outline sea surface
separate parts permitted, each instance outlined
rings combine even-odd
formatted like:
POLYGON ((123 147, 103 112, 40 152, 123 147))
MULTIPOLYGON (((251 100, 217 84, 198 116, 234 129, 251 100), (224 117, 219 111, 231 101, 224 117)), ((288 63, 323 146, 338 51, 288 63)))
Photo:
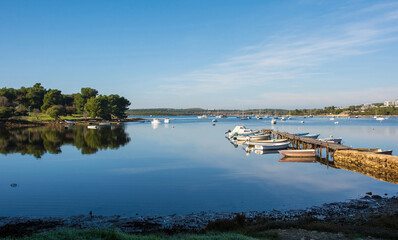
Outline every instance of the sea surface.
POLYGON ((276 209, 296 209, 362 197, 367 192, 380 195, 397 195, 398 184, 382 181, 358 172, 336 168, 331 165, 319 162, 278 162, 283 157, 279 153, 263 154, 248 153, 240 146, 233 145, 225 136, 225 131, 233 129, 235 125, 242 125, 254 129, 271 128, 292 133, 304 132, 321 133, 320 138, 332 137, 342 137, 344 145, 360 148, 371 148, 378 147, 384 150, 393 150, 393 156, 398 154, 398 117, 380 121, 370 118, 347 119, 337 118, 333 121, 328 118, 307 118, 297 117, 283 122, 279 119, 276 125, 270 125, 271 119, 261 119, 241 120, 235 117, 220 119, 213 125, 212 118, 200 119, 193 117, 169 117, 172 122, 155 126, 148 122, 136 122, 93 130, 77 126, 66 129, 60 128, 43 128, 8 130, 0 128, 0 216, 65 216, 87 214, 91 211, 96 215, 120 215, 124 216, 186 214, 204 211, 223 212, 261 211, 276 209))

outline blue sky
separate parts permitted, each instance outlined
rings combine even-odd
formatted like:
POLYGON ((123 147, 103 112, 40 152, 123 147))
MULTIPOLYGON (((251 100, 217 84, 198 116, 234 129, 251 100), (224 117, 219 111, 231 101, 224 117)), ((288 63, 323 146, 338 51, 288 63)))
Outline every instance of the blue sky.
POLYGON ((0 0, 0 87, 13 87, 30 86, 39 81, 44 87, 60 89, 65 94, 79 92, 81 87, 93 87, 103 94, 115 93, 127 97, 132 103, 131 108, 148 108, 163 107, 186 108, 192 107, 245 109, 250 108, 303 108, 322 107, 331 105, 342 106, 398 99, 398 1, 322 1, 312 0, 290 1, 220 1, 191 0, 171 1, 28 1, 0 0))

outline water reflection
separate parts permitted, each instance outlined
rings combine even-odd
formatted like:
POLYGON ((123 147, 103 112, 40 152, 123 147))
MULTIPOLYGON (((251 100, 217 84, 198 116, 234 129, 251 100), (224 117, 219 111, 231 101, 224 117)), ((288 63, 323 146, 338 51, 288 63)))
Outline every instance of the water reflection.
POLYGON ((380 163, 378 167, 376 162, 371 163, 368 161, 363 161, 360 163, 353 161, 349 159, 336 159, 329 161, 325 159, 321 159, 319 162, 330 167, 334 168, 347 170, 365 175, 366 175, 375 179, 391 183, 398 184, 398 169, 392 165, 390 166, 385 166, 385 163, 380 163))
POLYGON ((10 129, 0 128, 0 153, 4 154, 17 153, 32 155, 37 158, 41 158, 47 152, 54 154, 62 153, 61 146, 65 144, 72 145, 81 150, 81 154, 91 154, 95 153, 99 150, 108 149, 116 149, 127 144, 130 140, 123 127, 102 127, 95 130, 91 130, 84 126, 76 126, 72 128, 66 128, 58 126, 60 127, 29 128, 17 129, 10 129))
POLYGON ((287 162, 304 163, 315 163, 317 162, 315 157, 284 157, 280 159, 279 162, 287 162))

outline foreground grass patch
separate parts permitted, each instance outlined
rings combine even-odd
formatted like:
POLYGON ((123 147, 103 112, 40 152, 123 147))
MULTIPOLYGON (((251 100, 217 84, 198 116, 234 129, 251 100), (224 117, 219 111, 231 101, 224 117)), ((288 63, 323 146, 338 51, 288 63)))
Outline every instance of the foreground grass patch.
MULTIPOLYGON (((115 230, 95 229, 86 230, 64 229, 52 231, 36 234, 29 236, 16 239, 23 240, 68 240, 72 239, 77 240, 158 240, 162 239, 191 240, 250 240, 259 239, 240 234, 234 233, 217 233, 195 234, 179 234, 169 235, 161 233, 147 234, 128 234, 120 232, 115 230)), ((10 240, 16 238, 4 238, 1 240, 10 240)), ((264 238, 263 235, 260 239, 272 239, 270 238, 264 238)))

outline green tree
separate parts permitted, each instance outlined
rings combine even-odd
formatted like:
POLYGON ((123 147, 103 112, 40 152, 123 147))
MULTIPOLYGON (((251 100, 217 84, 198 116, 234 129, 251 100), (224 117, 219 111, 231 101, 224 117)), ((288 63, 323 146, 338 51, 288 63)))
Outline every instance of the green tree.
POLYGON ((100 105, 99 101, 97 101, 95 97, 91 97, 93 98, 88 99, 86 104, 84 106, 85 111, 89 114, 91 118, 94 118, 98 116, 101 109, 100 110, 100 105))
POLYGON ((2 96, 6 98, 7 98, 9 104, 13 103, 13 102, 17 97, 17 90, 16 90, 12 88, 3 88, 1 89, 0 90, 0 96, 2 96))
POLYGON ((96 97, 96 101, 98 102, 100 107, 100 112, 99 110, 98 116, 102 118, 103 119, 110 120, 111 118, 111 110, 109 106, 109 104, 108 97, 104 95, 98 95, 100 96, 96 97))
POLYGON ((20 105, 22 105, 28 107, 29 105, 29 99, 27 97, 27 89, 24 87, 22 87, 16 91, 16 97, 15 101, 20 105))
POLYGON ((33 87, 27 89, 26 97, 27 99, 27 104, 29 105, 25 106, 32 109, 38 108, 36 109, 40 109, 43 104, 43 100, 46 93, 46 89, 43 88, 40 83, 36 83, 33 87))
POLYGON ((10 118, 13 114, 13 108, 9 107, 0 107, 0 119, 6 119, 10 118))
POLYGON ((131 103, 125 98, 118 95, 109 95, 108 98, 109 107, 110 111, 111 114, 120 119, 120 118, 124 118, 127 116, 126 113, 127 109, 128 111, 128 107, 131 103))
POLYGON ((73 107, 74 107, 77 114, 82 114, 84 110, 85 100, 80 93, 75 93, 77 94, 73 94, 73 107))
POLYGON ((84 98, 85 102, 86 103, 88 99, 93 98, 91 97, 96 97, 98 93, 98 91, 94 89, 90 88, 81 88, 81 96, 84 98))
POLYGON ((43 104, 41 107, 41 110, 44 111, 55 105, 62 105, 63 97, 61 93, 61 91, 54 89, 52 90, 50 90, 44 95, 43 104))
POLYGON ((64 112, 64 107, 60 105, 54 105, 47 109, 46 113, 51 117, 55 119, 55 120, 59 118, 59 116, 61 116, 64 112))

